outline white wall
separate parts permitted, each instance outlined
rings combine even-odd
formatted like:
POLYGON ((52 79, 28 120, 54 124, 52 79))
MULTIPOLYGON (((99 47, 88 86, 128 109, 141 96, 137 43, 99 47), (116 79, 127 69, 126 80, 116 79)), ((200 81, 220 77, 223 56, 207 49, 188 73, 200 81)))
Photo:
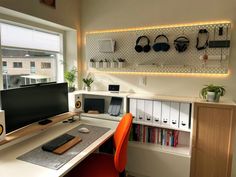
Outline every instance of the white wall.
POLYGON ((0 6, 1 6, 20 12, 40 18, 49 21, 69 27, 77 29, 79 29, 79 1, 77 0, 57 0, 56 3, 56 9, 52 8, 40 3, 40 0, 20 0, 22 1, 16 0, 1 0, 0 2, 0 6))
MULTIPOLYGON (((236 0, 228 0, 224 1, 220 0, 200 0, 196 1, 192 0, 181 0, 177 1, 167 0, 163 1, 159 0, 121 0, 117 1, 113 0, 81 0, 81 29, 82 33, 90 31, 105 29, 117 29, 131 27, 153 26, 167 24, 174 24, 209 21, 229 20, 236 24, 236 15, 235 11, 236 7, 236 0)), ((133 90, 139 92, 153 92, 166 95, 195 96, 199 96, 199 91, 204 84, 214 83, 224 85, 227 91, 227 97, 232 97, 236 98, 236 70, 233 68, 236 68, 236 49, 236 32, 233 32, 232 37, 232 46, 230 62, 231 74, 228 78, 215 79, 209 78, 183 77, 164 76, 147 76, 147 86, 139 86, 138 81, 141 76, 125 75, 108 75, 96 76, 96 82, 94 85, 94 89, 106 89, 108 83, 117 83, 121 84, 121 90, 133 90), (104 83, 99 82, 104 80, 104 83)), ((84 51, 83 53, 83 59, 85 59, 84 51)), ((235 31, 235 26, 232 31, 235 31)))
MULTIPOLYGON (((175 24, 212 21, 229 20, 234 24, 233 28, 231 44, 231 52, 230 63, 231 75, 226 78, 199 78, 193 77, 147 76, 147 86, 139 86, 138 81, 141 76, 127 75, 96 75, 95 79, 94 89, 106 89, 108 84, 113 83, 117 83, 121 85, 121 89, 126 91, 131 90, 138 92, 152 92, 167 95, 192 96, 199 96, 199 91, 203 86, 203 85, 211 83, 223 85, 226 87, 227 92, 226 97, 228 97, 236 99, 236 26, 236 0, 188 0, 180 0, 176 1, 170 0, 101 0, 81 0, 81 29, 84 39, 84 33, 88 31, 111 29, 115 29, 135 27, 152 26, 171 24, 175 24)), ((85 60, 85 46, 83 46, 82 53, 83 63, 85 60)), ((232 177, 236 177, 236 168, 233 169, 232 177)), ((235 166, 236 162, 236 157, 234 154, 234 160, 233 167, 235 166)), ((84 68, 84 73, 86 73, 86 68, 84 68)))

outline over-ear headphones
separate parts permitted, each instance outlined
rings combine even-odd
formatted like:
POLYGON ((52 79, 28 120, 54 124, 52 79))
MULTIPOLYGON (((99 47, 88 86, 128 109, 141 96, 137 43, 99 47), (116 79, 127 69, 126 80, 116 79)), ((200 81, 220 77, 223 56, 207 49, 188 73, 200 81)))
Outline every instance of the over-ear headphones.
POLYGON ((150 51, 151 49, 150 45, 150 41, 148 37, 146 36, 141 36, 137 38, 136 42, 135 49, 138 53, 142 52, 142 51, 146 53, 150 51), (147 40, 147 44, 143 46, 139 45, 139 43, 143 37, 144 38, 147 40))
POLYGON ((163 35, 159 35, 155 38, 154 42, 155 44, 153 46, 153 50, 157 52, 162 51, 166 52, 167 51, 170 49, 169 41, 166 35, 162 34, 163 35), (156 42, 158 38, 160 38, 163 37, 166 39, 166 42, 156 42))
POLYGON ((185 36, 181 36, 177 38, 174 40, 174 45, 176 50, 180 53, 185 52, 188 47, 190 42, 188 38, 185 36))
POLYGON ((197 50, 202 50, 207 48, 208 47, 209 33, 206 29, 200 29, 198 33, 196 46, 197 50), (206 37, 205 42, 203 46, 199 46, 200 40, 200 36, 203 36, 205 33, 206 37))

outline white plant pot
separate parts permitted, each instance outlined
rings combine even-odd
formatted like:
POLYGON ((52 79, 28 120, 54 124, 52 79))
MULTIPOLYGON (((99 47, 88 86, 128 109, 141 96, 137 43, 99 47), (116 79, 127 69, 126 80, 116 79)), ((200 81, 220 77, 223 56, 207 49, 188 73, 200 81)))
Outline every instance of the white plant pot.
POLYGON ((207 101, 211 102, 215 102, 215 92, 207 92, 207 101))
POLYGON ((96 62, 95 65, 96 68, 100 68, 100 62, 96 62))
POLYGON ((117 62, 112 61, 110 64, 110 67, 113 68, 117 68, 117 62))
POLYGON ((103 62, 103 68, 108 68, 108 62, 103 62))
POLYGON ((91 91, 91 87, 85 86, 85 91, 91 91))
POLYGON ((95 66, 95 62, 89 62, 89 66, 92 68, 96 67, 95 66))
POLYGON ((118 62, 118 68, 123 68, 124 66, 124 62, 118 62))

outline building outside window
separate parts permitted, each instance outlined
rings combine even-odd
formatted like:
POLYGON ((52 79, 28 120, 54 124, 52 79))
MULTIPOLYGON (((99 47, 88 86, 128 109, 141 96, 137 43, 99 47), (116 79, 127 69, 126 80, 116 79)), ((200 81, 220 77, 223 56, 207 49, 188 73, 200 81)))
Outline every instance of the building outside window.
POLYGON ((60 72, 60 68, 63 68, 62 64, 63 62, 63 54, 61 50, 62 42, 62 35, 60 34, 41 31, 29 28, 2 23, 0 23, 1 34, 0 32, 2 54, 1 58, 3 65, 2 71, 3 79, 3 88, 6 89, 19 87, 23 85, 46 82, 54 82, 58 80, 58 72, 60 72))
POLYGON ((41 64, 41 69, 50 69, 51 67, 51 63, 43 62, 41 64))
POLYGON ((35 67, 35 62, 33 61, 30 62, 30 67, 35 67))
POLYGON ((13 68, 22 68, 22 62, 13 62, 13 68))
POLYGON ((4 61, 2 62, 3 72, 3 73, 7 73, 7 63, 8 62, 4 61))
POLYGON ((5 61, 1 62, 3 63, 3 67, 6 66, 7 66, 7 62, 5 61))
POLYGON ((30 72, 31 74, 35 74, 36 73, 35 62, 36 61, 31 61, 30 64, 30 72))

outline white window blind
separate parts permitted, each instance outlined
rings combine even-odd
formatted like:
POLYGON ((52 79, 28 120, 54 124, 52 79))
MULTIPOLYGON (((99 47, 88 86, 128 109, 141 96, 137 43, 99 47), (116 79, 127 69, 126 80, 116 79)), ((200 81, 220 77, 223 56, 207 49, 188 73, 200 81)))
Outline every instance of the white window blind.
POLYGON ((60 52, 60 36, 56 34, 52 34, 44 32, 26 28, 12 25, 5 24, 1 24, 1 42, 2 46, 11 47, 23 48, 30 49, 45 50, 47 51, 60 52))

